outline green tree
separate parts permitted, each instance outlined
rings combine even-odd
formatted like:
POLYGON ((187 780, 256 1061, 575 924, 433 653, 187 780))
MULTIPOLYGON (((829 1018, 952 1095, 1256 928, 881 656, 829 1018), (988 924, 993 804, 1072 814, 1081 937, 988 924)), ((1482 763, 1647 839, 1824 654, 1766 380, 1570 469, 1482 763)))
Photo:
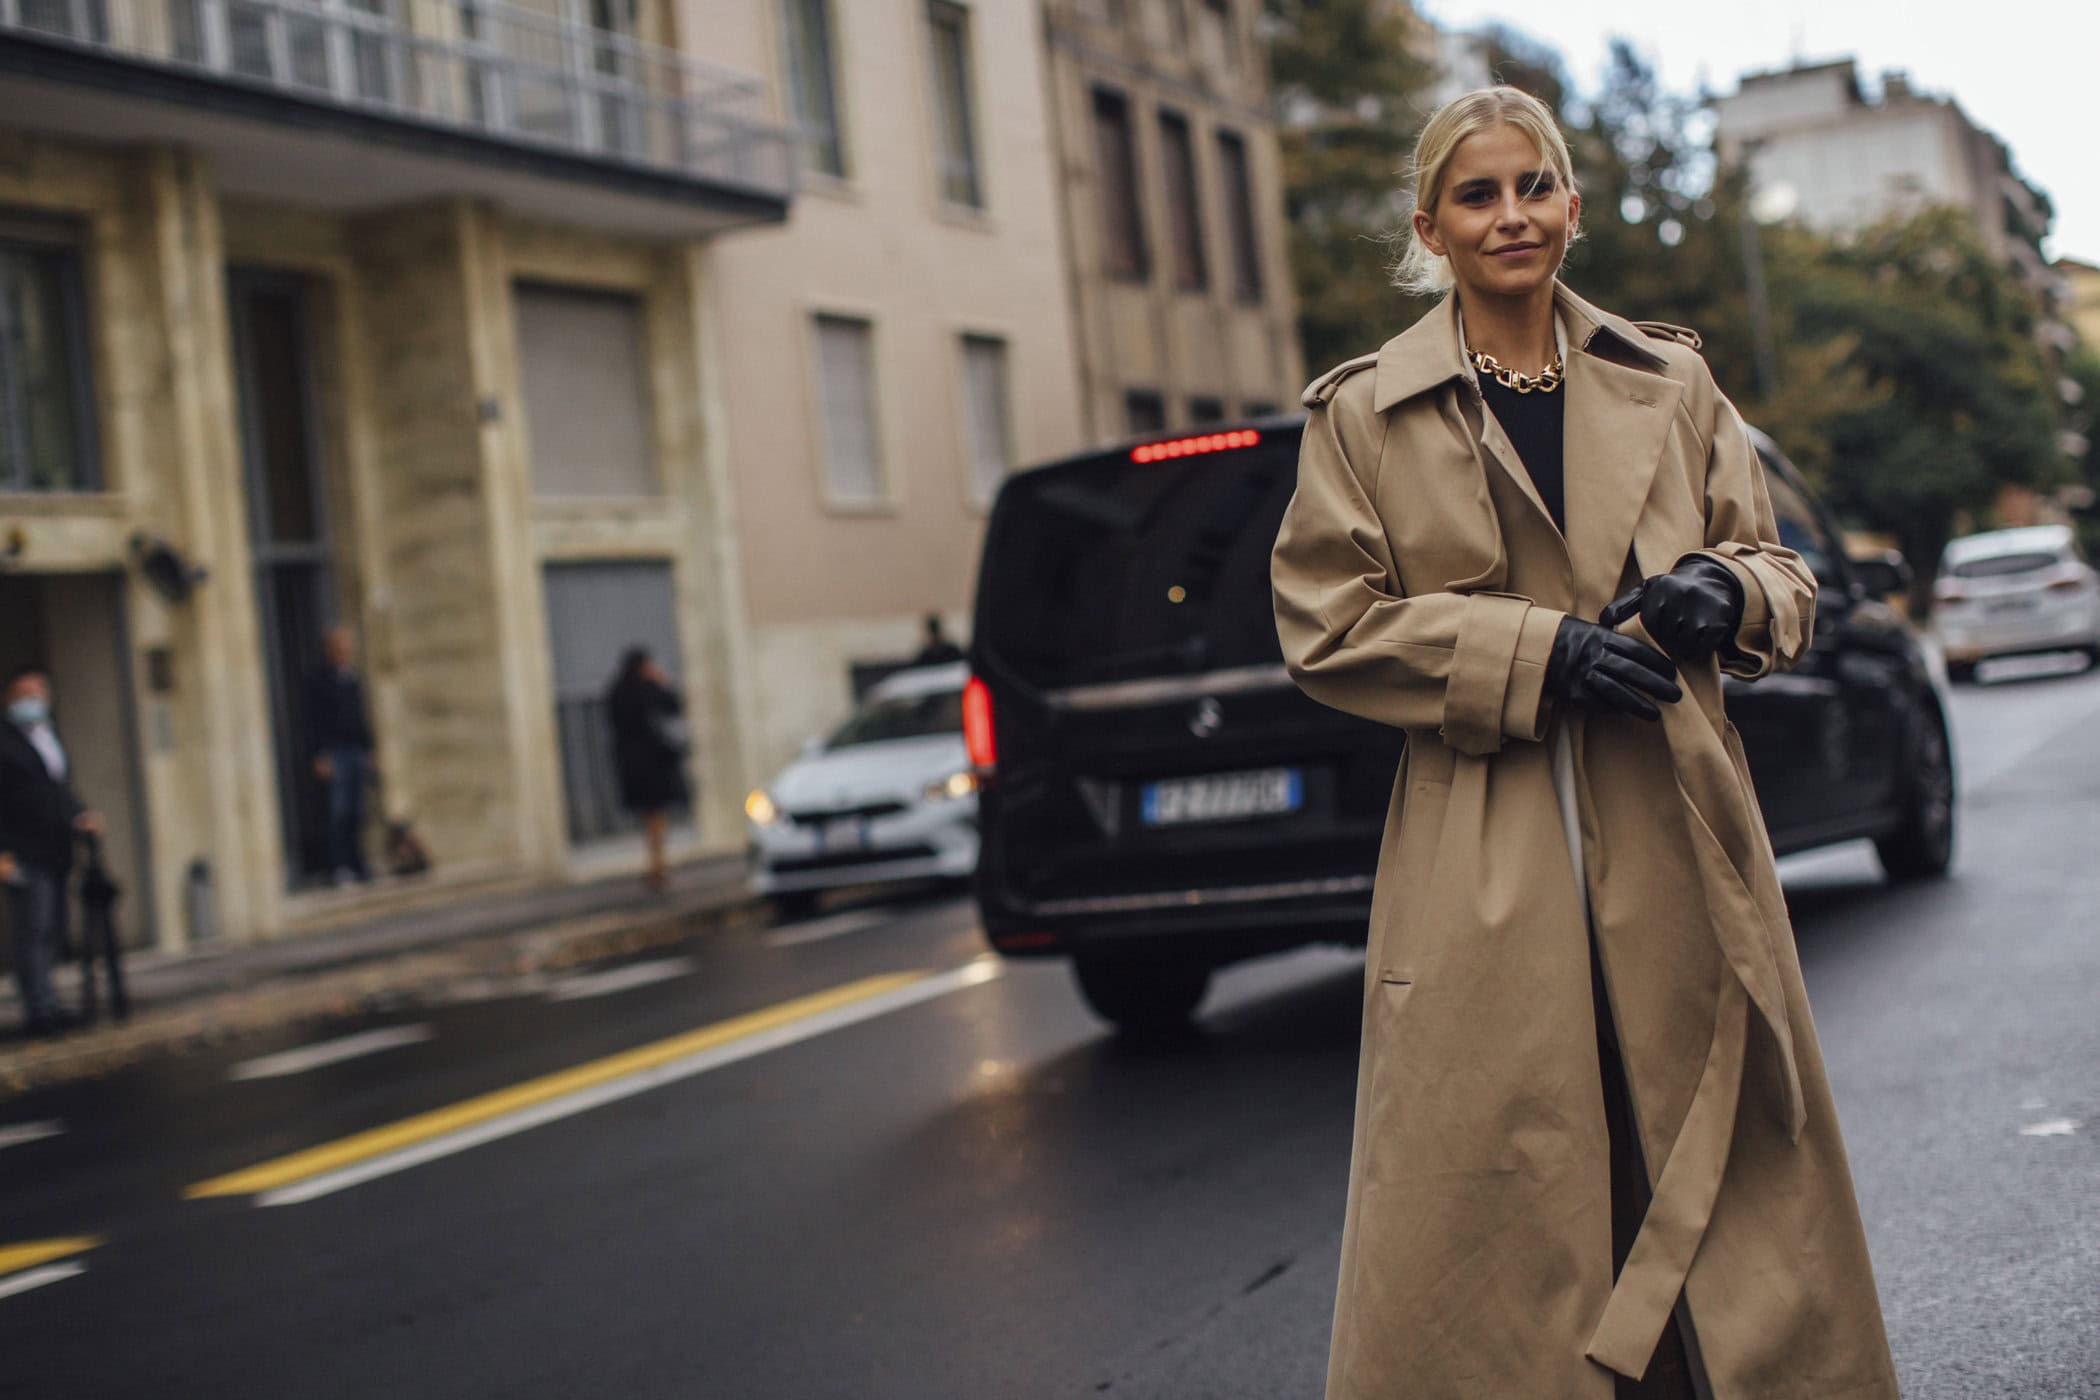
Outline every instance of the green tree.
POLYGON ((1279 120, 1292 267, 1299 304, 1299 328, 1306 364, 1316 371, 1376 347, 1419 315, 1428 303, 1404 295, 1390 286, 1391 234, 1406 218, 1404 171, 1424 114, 1415 101, 1432 74, 1408 43, 1417 21, 1408 6, 1395 0, 1268 0, 1272 89, 1279 120))

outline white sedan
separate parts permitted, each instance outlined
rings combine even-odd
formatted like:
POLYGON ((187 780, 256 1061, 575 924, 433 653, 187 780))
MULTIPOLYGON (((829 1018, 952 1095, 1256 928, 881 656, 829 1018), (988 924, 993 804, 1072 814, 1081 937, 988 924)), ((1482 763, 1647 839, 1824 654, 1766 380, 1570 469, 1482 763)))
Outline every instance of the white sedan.
POLYGON ((1951 678, 1969 679, 1978 663, 1988 658, 2058 651, 2080 651, 2100 665, 2100 576, 2084 560, 2072 530, 2062 524, 1996 530, 1953 540, 1946 546, 1935 588, 1933 626, 1943 648, 1951 678))
POLYGON ((966 664, 956 663, 901 671, 874 686, 851 717, 827 738, 815 740, 766 787, 752 792, 746 800, 749 878, 753 892, 772 897, 784 912, 805 912, 824 889, 886 881, 968 878, 978 859, 977 786, 962 732, 962 693, 970 675, 966 664))

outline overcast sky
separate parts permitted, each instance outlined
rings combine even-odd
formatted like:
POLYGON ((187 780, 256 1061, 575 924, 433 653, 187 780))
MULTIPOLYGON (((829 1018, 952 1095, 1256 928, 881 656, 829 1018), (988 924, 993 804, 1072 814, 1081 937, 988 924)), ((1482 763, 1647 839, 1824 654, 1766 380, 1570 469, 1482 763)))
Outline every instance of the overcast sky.
POLYGON ((1611 34, 1629 38, 1657 67, 1668 86, 1689 90, 1704 82, 1721 94, 1734 91, 1739 74, 1852 55, 1874 86, 1885 69, 1905 69, 1917 90, 1955 98, 1971 120, 2007 142, 2019 172, 2050 195, 2057 213, 2045 251, 2100 264, 2100 142, 2095 139, 2095 94, 2100 91, 2100 3, 2095 0, 2008 0, 1988 5, 1950 0, 1762 0, 1754 4, 1680 0, 1417 0, 1417 8, 1449 28, 1500 20, 1558 48, 1581 89, 1594 92, 1611 34), (2051 65, 2053 54, 2070 61, 2051 65))

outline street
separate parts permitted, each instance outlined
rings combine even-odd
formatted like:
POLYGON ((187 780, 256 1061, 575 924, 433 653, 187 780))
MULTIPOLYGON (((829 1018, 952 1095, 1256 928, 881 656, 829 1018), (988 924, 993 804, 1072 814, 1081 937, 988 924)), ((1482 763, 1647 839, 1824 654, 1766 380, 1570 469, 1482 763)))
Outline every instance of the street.
MULTIPOLYGON (((1001 964, 986 955, 969 900, 954 893, 827 913, 797 926, 732 930, 578 972, 459 986, 446 1000, 290 1028, 0 1103, 0 1315, 10 1396, 569 1396, 1012 1400, 1102 1394, 1176 1400, 1317 1396, 1324 1371, 1354 1094, 1360 957, 1330 949, 1239 967, 1221 978, 1193 1041, 1149 1050, 1118 1044, 1080 1008, 1062 964, 1001 964)), ((2049 670, 1954 693, 1963 823, 1954 879, 1892 890, 1863 844, 1783 861, 1805 971, 1847 1138, 1905 1394, 1932 1399, 2100 1397, 2100 859, 2100 673, 2049 670)))

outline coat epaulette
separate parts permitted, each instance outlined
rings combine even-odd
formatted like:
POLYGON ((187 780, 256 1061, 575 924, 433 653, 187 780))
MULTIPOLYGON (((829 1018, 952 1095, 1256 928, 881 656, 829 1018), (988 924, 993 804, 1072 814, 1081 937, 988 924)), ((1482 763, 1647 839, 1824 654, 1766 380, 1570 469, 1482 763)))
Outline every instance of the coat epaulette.
POLYGON ((1372 352, 1341 363, 1314 380, 1305 389, 1301 397, 1302 405, 1309 409, 1327 402, 1333 397, 1343 379, 1356 372, 1376 366, 1379 356, 1378 352, 1372 352))
POLYGON ((1634 325, 1651 337, 1661 339, 1671 339, 1696 351, 1702 349, 1703 341, 1698 332, 1689 328, 1659 321, 1634 321, 1634 325))

